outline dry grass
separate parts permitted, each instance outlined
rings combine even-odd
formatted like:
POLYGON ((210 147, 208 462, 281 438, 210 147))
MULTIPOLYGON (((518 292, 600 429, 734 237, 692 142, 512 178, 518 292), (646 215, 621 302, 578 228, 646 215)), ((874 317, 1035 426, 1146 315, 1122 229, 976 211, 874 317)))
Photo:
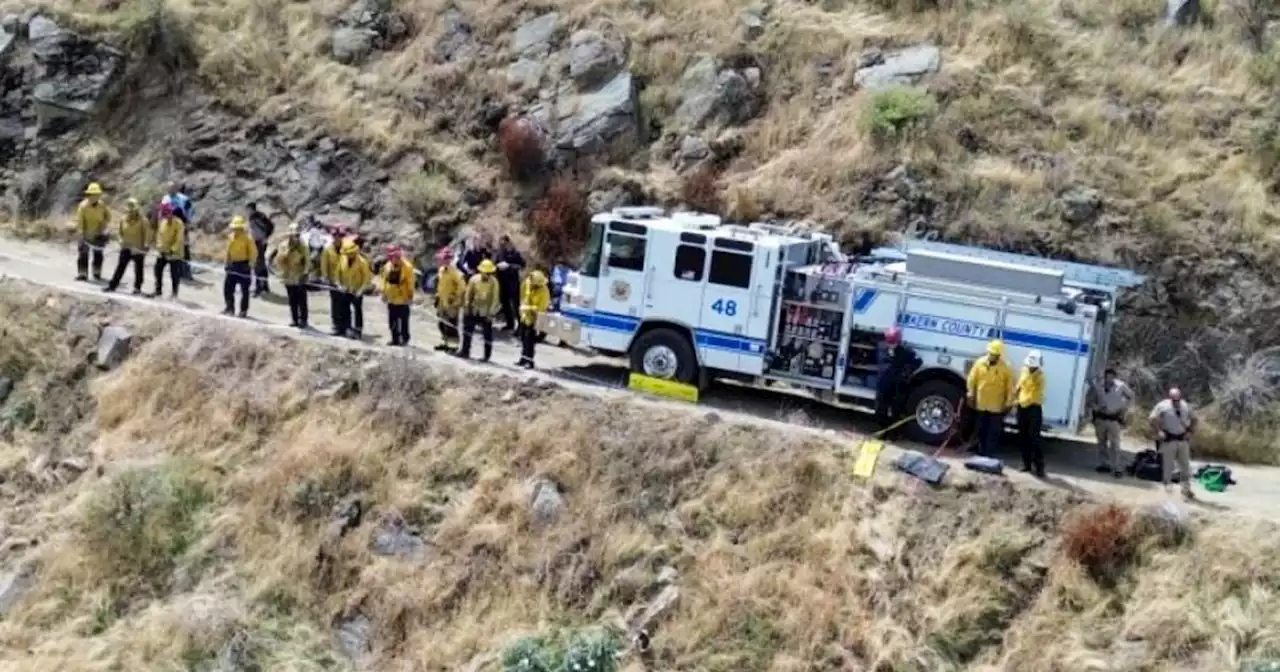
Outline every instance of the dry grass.
MULTIPOLYGON (((620 626, 658 592, 658 575, 675 573, 680 602, 651 626, 652 651, 623 658, 624 669, 775 670, 850 669, 941 670, 1214 669, 1280 653, 1280 605, 1267 578, 1280 573, 1280 536, 1264 525, 1202 521, 1182 544, 1136 544, 1115 581, 1097 582, 1059 543, 1058 527, 1082 503, 1057 491, 1021 491, 990 479, 941 490, 917 489, 883 469, 870 486, 852 486, 836 446, 821 438, 727 424, 692 411, 655 417, 648 409, 508 379, 460 374, 422 362, 382 359, 207 324, 182 327, 142 324, 136 355, 111 374, 82 375, 56 395, 59 403, 82 397, 93 410, 60 435, 94 466, 75 479, 31 478, 33 430, 6 442, 0 521, 9 536, 40 539, 24 558, 38 567, 38 583, 0 623, 0 665, 12 670, 201 668, 234 656, 261 669, 316 670, 345 665, 332 628, 354 612, 371 622, 371 666, 380 669, 496 669, 503 652, 525 634, 570 640, 573 632, 620 626), (370 550, 373 536, 387 517, 401 519, 426 542, 418 558, 379 557, 370 550), (549 523, 533 517, 528 482, 549 477, 563 490, 564 506, 549 523), (363 514, 345 534, 332 527, 331 515, 357 499, 363 514)), ((55 345, 70 304, 31 313, 44 298, 2 293, 0 307, 13 316, 5 341, 49 372, 83 370, 82 352, 55 345)), ((53 378, 26 373, 19 383, 33 393, 53 378)), ((20 561, 6 550, 0 567, 20 561)))

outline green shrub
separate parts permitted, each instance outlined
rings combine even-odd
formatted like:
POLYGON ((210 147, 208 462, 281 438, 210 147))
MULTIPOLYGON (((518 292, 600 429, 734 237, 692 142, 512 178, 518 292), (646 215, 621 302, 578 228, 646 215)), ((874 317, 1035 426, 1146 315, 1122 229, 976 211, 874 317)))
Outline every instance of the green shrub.
POLYGON ((460 192, 456 189, 447 175, 437 172, 422 171, 407 174, 395 180, 392 185, 392 190, 397 200, 405 209, 410 216, 418 220, 421 225, 432 216, 457 204, 461 198, 460 192))
POLYGON ((577 633, 571 638, 562 668, 563 672, 615 672, 619 669, 618 658, 620 644, 616 636, 609 631, 598 630, 577 633))
POLYGON ((503 672, 616 672, 619 668, 619 652, 622 645, 615 633, 605 630, 574 631, 568 638, 567 648, 560 638, 537 636, 524 637, 512 644, 503 654, 503 672))
POLYGON ((198 537, 198 513, 210 500, 206 487, 190 469, 181 466, 163 465, 124 472, 107 482, 90 500, 82 521, 82 538, 99 571, 119 594, 158 593, 167 590, 171 576, 179 561, 198 537))
POLYGON ((872 93, 868 101, 862 121, 873 136, 884 139, 900 137, 911 129, 928 122, 937 113, 937 103, 929 93, 921 89, 913 87, 893 87, 872 93))
POLYGON ((505 651, 502 659, 504 672, 558 672, 562 664, 563 654, 556 651, 556 647, 544 637, 524 637, 517 641, 505 651))

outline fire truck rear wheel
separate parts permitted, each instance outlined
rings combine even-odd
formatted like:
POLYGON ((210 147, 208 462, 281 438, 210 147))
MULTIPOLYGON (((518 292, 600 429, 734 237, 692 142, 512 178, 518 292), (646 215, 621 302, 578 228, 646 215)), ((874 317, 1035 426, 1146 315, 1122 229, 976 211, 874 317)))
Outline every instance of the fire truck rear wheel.
POLYGON ((914 417, 907 425, 907 432, 912 440, 931 445, 941 445, 957 426, 960 418, 957 410, 963 397, 963 389, 953 382, 942 380, 931 380, 915 387, 908 396, 906 411, 914 417))
POLYGON ((631 371, 655 378, 673 380, 684 383, 694 383, 698 370, 695 353, 687 337, 671 329, 659 328, 645 333, 638 337, 630 350, 631 371))

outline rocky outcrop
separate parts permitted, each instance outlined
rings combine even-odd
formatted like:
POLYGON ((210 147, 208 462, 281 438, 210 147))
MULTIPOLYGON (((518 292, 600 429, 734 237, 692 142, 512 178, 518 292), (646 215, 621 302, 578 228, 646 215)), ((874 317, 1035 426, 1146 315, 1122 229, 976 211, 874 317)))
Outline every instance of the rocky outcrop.
POLYGON ((568 66, 569 74, 577 86, 584 88, 595 87, 613 78, 622 70, 627 58, 625 42, 608 38, 600 32, 589 30, 580 30, 571 35, 568 56, 568 66))
POLYGON ((410 33, 410 25, 407 16, 393 8, 392 0, 357 0, 339 16, 331 33, 330 50, 334 59, 345 64, 356 65, 362 64, 374 51, 391 49, 398 45, 410 33))
POLYGON ((20 153, 20 138, 31 139, 36 134, 55 135, 76 127, 99 111, 125 72, 126 58, 123 52, 109 45, 65 29, 49 18, 37 14, 24 23, 21 19, 10 19, 0 37, 0 77, 3 81, 3 97, 0 101, 0 161, 20 153), (24 50, 29 52, 30 59, 21 57, 24 50))
POLYGON ((751 63, 733 67, 712 56, 703 55, 686 68, 679 83, 680 103, 675 113, 676 123, 688 130, 695 130, 710 125, 735 125, 744 123, 755 117, 763 108, 762 70, 759 65, 751 63))
POLYGON ((1167 25, 1187 26, 1197 22, 1201 15, 1201 5, 1199 0, 1166 0, 1165 15, 1165 21, 1167 25))
POLYGON ((124 361, 130 354, 133 336, 128 329, 118 326, 109 326, 102 330, 96 350, 95 364, 103 370, 109 370, 114 368, 124 361))
POLYGON ((857 69, 854 74, 854 82, 861 88, 872 90, 917 83, 925 76, 938 71, 941 66, 941 51, 936 45, 923 44, 896 51, 888 52, 872 51, 860 56, 857 69))
POLYGON ((444 12, 439 20, 440 30, 435 43, 435 53, 438 59, 444 62, 461 61, 474 55, 478 50, 473 37, 473 26, 464 14, 455 8, 450 8, 444 12))

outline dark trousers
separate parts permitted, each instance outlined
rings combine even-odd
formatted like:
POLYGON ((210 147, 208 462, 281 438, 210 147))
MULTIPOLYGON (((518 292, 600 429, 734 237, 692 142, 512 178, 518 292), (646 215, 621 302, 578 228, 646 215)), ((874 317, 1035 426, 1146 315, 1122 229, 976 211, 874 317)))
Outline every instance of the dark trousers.
POLYGON ((230 262, 225 267, 226 275, 223 286, 224 303, 226 312, 233 312, 235 307, 235 290, 238 286, 240 290, 239 313, 247 314, 249 303, 249 294, 251 269, 248 261, 230 262))
POLYGON ((410 336, 409 330, 410 308, 408 304, 388 304, 387 310, 392 344, 408 345, 410 336))
POLYGON ((357 337, 361 336, 363 331, 363 308, 364 296, 361 294, 344 294, 347 298, 349 326, 350 330, 354 331, 357 337))
POLYGON ((474 315, 466 315, 463 319, 463 331, 462 342, 459 355, 465 358, 470 356, 471 345, 473 334, 477 327, 481 330, 484 343, 483 360, 488 361, 492 355, 493 339, 493 320, 489 317, 474 315))
POLYGON ((521 325, 520 330, 521 352, 520 363, 532 366, 534 362, 535 349, 538 338, 538 332, 534 326, 530 325, 521 325))
POLYGON ((1041 433, 1043 422, 1042 405, 1034 404, 1029 406, 1020 406, 1017 410, 1017 420, 1020 437, 1019 437, 1023 466, 1028 470, 1034 470, 1037 474, 1044 475, 1044 455, 1041 440, 1041 433))
POLYGON ((299 283, 297 284, 287 284, 285 287, 291 315, 291 318, 295 326, 306 326, 309 318, 309 309, 307 288, 305 284, 299 283))
POLYGON ((456 319, 456 314, 450 314, 439 312, 438 326, 442 339, 446 344, 456 342, 459 337, 459 331, 458 326, 455 321, 456 319))
POLYGON ((1003 415, 997 412, 984 412, 980 411, 977 418, 978 446, 978 454, 982 456, 993 457, 997 450, 1001 434, 1003 430, 1003 415))
POLYGON ((95 279, 100 279, 104 262, 104 256, 105 236, 98 236, 90 240, 81 240, 78 245, 77 264, 77 275, 83 278, 88 277, 90 266, 92 260, 92 272, 95 279))
POLYGON ((108 290, 115 291, 119 286, 128 265, 132 264, 134 273, 134 291, 140 293, 143 285, 145 252, 134 252, 127 248, 121 248, 117 264, 108 285, 108 290))
POLYGON ((346 331, 350 328, 350 317, 346 294, 339 289, 330 289, 330 302, 331 324, 336 335, 344 335, 346 331))
POLYGON ((519 285, 518 281, 514 282, 509 281, 501 283, 499 287, 501 315, 505 322, 507 329, 516 329, 519 313, 519 285))
POLYGON ((155 295, 159 296, 163 294, 163 281, 164 273, 167 267, 170 276, 172 287, 172 296, 176 298, 178 294, 182 269, 182 264, 181 260, 167 257, 162 255, 157 258, 154 269, 155 281, 155 295))
POLYGON ((194 278, 193 271, 191 265, 191 256, 190 245, 184 233, 183 254, 180 272, 184 278, 190 280, 194 278))
POLYGON ((268 284, 267 245, 266 241, 255 241, 257 252, 256 262, 253 270, 255 281, 255 293, 264 293, 269 291, 268 284))
POLYGON ((902 386, 888 383, 877 386, 877 394, 875 402, 875 417, 878 424, 883 428, 890 426, 902 412, 902 407, 905 401, 902 386))

